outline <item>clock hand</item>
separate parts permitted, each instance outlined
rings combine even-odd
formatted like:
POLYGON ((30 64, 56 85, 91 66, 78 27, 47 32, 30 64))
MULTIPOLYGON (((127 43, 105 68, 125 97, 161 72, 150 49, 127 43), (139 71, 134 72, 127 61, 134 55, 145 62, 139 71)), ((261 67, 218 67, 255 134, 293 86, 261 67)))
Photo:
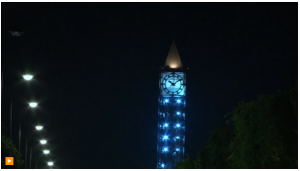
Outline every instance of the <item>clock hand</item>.
POLYGON ((171 83, 172 86, 175 86, 175 83, 173 83, 170 81, 167 82, 171 83))
POLYGON ((181 79, 177 80, 174 84, 178 83, 176 82, 183 80, 181 79))

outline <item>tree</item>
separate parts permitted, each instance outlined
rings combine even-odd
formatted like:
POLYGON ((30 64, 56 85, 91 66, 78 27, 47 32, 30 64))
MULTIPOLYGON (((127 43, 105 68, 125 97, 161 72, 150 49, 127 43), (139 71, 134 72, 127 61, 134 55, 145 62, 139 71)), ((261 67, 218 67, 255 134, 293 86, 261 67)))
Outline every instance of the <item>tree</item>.
POLYGON ((199 151, 196 159, 194 160, 189 157, 177 164, 176 168, 179 169, 214 169, 229 168, 229 166, 226 159, 229 155, 229 148, 230 140, 232 132, 232 129, 228 127, 226 127, 222 128, 214 129, 210 134, 209 140, 208 141, 204 147, 199 151))
POLYGON ((196 159, 187 158, 176 166, 176 168, 183 169, 202 169, 239 168, 245 169, 284 168, 298 168, 298 103, 297 88, 294 88, 288 91, 279 92, 275 95, 260 95, 256 101, 247 102, 247 103, 242 102, 225 116, 229 126, 222 128, 215 129, 211 133, 208 141, 198 154, 196 159))
POLYGON ((298 148, 297 139, 298 135, 297 130, 297 98, 295 98, 295 94, 297 94, 297 89, 292 89, 285 92, 279 92, 275 95, 269 96, 263 95, 259 96, 258 100, 246 103, 241 103, 230 112, 234 126, 234 130, 233 131, 234 135, 230 145, 230 155, 228 159, 232 168, 241 168, 254 169, 269 168, 267 169, 276 168, 298 168, 297 160, 298 160, 297 154, 298 148))
POLYGON ((11 139, 8 138, 3 135, 1 135, 1 157, 2 155, 1 164, 1 168, 4 169, 15 169, 22 168, 24 164, 24 162, 21 158, 21 155, 12 142, 11 139), (14 165, 5 165, 5 157, 14 157, 14 165))
POLYGON ((200 168, 207 169, 222 169, 229 168, 229 166, 227 162, 227 159, 229 155, 229 147, 232 134, 232 129, 229 127, 224 127, 222 128, 218 128, 213 130, 210 134, 209 140, 208 141, 204 147, 200 152, 200 154, 198 154, 198 161, 200 168))
POLYGON ((195 166, 195 162, 196 161, 192 160, 188 155, 187 158, 182 161, 178 163, 177 164, 175 168, 178 169, 193 169, 197 168, 195 166))

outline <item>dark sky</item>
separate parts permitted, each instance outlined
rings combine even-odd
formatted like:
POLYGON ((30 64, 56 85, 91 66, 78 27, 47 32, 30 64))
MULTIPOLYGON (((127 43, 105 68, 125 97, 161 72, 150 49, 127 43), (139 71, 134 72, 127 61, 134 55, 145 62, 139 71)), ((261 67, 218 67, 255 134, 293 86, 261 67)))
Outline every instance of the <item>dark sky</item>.
MULTIPOLYGON (((3 79, 2 112, 1 121, 6 127, 1 132, 7 135, 9 124, 9 102, 13 97, 14 129, 14 141, 17 142, 18 117, 22 116, 22 122, 33 125, 38 121, 45 125, 43 136, 47 138, 57 168, 156 168, 156 150, 158 79, 159 66, 164 64, 172 39, 175 39, 184 67, 190 67, 187 76, 186 153, 195 157, 197 149, 201 148, 207 140, 209 133, 213 128, 224 125, 224 115, 240 102, 256 99, 258 94, 268 94, 296 86, 298 56, 297 43, 298 21, 297 17, 298 13, 297 3, 2 3, 1 56, 3 79), (30 83, 23 82, 21 75, 24 71, 35 74, 35 80, 30 83), (39 108, 33 111, 27 108, 26 102, 31 99, 39 100, 39 108), (20 30, 25 32, 21 37, 11 37, 9 30, 20 30)), ((31 136, 32 141, 37 141, 37 135, 31 136)), ((40 167, 46 165, 41 161, 40 167)))

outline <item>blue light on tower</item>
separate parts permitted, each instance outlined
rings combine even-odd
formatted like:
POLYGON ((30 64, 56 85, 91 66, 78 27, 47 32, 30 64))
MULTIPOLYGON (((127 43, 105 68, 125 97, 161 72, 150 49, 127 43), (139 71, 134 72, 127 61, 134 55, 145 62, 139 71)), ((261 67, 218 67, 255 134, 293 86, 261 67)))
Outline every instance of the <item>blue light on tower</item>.
POLYGON ((185 154, 184 146, 185 142, 185 124, 186 102, 186 69, 182 66, 180 58, 175 44, 173 41, 169 54, 167 58, 166 63, 160 70, 159 89, 160 91, 158 101, 158 116, 157 157, 157 168, 162 169, 170 169, 175 168, 176 164, 181 161, 184 160, 185 154))

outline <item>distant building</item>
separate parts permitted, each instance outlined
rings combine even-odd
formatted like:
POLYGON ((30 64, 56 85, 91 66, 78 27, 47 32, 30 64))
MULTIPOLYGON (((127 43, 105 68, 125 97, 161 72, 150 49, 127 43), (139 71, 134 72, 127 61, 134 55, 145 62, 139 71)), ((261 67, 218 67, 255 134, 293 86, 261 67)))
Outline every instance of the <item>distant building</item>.
POLYGON ((185 139, 185 122, 186 90, 186 74, 185 70, 182 65, 180 57, 176 46, 175 41, 173 41, 168 55, 166 60, 165 65, 160 71, 159 86, 160 91, 158 101, 158 124, 157 147, 157 168, 162 169, 169 169, 174 168, 176 164, 184 158, 185 148, 184 149, 185 139))

